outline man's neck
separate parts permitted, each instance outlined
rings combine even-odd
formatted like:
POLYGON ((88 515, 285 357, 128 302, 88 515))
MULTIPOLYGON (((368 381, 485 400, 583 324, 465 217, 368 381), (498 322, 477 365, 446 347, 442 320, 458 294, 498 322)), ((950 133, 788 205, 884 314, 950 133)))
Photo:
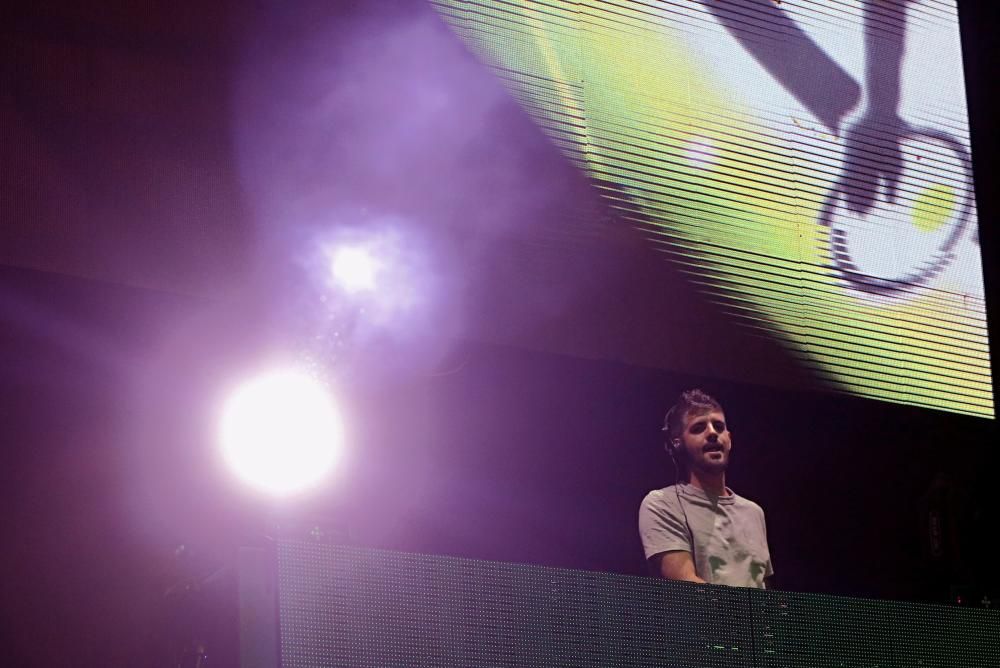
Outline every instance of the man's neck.
POLYGON ((692 471, 690 476, 689 483, 705 492, 709 497, 719 497, 728 496, 728 491, 725 484, 725 472, 716 475, 703 473, 698 471, 692 471))

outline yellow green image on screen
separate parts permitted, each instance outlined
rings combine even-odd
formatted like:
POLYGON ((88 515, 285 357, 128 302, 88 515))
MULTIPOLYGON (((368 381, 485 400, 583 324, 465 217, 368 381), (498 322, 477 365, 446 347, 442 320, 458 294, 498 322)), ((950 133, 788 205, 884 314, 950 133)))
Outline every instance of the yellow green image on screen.
POLYGON ((433 0, 444 20, 495 72, 566 156, 590 177, 624 222, 636 226, 713 301, 743 324, 777 339, 827 387, 861 396, 993 418, 989 353, 957 12, 953 2, 939 0, 905 1, 683 0, 670 2, 433 0))

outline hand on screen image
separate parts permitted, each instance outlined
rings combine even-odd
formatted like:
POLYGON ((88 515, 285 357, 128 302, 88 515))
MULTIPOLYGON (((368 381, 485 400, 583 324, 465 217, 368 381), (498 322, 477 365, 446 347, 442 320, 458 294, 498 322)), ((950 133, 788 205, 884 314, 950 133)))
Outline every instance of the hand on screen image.
POLYGON ((881 190, 889 204, 895 204, 901 174, 903 170, 902 140, 907 133, 907 124, 895 114, 885 117, 873 114, 866 114, 848 130, 845 140, 844 193, 848 208, 856 214, 863 215, 869 213, 874 206, 881 190))

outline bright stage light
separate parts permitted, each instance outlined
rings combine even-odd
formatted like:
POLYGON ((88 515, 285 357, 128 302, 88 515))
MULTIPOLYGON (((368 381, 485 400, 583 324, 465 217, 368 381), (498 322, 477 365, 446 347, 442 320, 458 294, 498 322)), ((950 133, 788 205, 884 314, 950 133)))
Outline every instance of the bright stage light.
POLYGON ((349 293, 356 293, 374 290, 378 271, 377 263, 371 253, 365 249, 357 247, 343 247, 336 250, 333 255, 331 267, 334 278, 339 286, 349 293))
POLYGON ((340 457, 343 438, 342 422, 333 400, 322 383, 305 371, 285 370, 260 376, 237 389, 225 404, 221 427, 221 445, 225 460, 238 476, 255 488, 277 496, 292 494, 315 485, 328 473, 340 457))

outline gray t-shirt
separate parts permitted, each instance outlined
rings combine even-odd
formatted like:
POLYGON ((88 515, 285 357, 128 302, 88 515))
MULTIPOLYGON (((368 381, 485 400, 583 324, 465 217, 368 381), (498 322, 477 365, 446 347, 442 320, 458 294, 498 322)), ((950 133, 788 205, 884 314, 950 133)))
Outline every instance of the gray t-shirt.
POLYGON ((762 588, 765 578, 774 574, 767 542, 764 513, 759 505, 732 492, 728 496, 712 498, 699 488, 689 484, 680 484, 649 492, 644 499, 639 509, 639 530, 647 559, 657 554, 678 550, 692 552, 697 575, 711 584, 762 588), (694 546, 690 543, 693 534, 694 546))

